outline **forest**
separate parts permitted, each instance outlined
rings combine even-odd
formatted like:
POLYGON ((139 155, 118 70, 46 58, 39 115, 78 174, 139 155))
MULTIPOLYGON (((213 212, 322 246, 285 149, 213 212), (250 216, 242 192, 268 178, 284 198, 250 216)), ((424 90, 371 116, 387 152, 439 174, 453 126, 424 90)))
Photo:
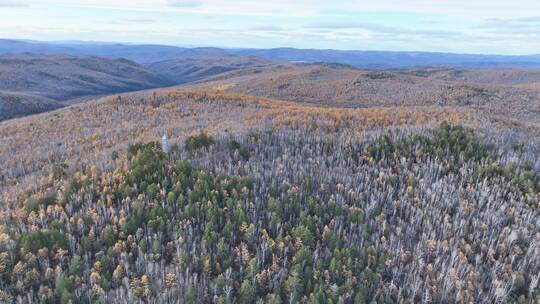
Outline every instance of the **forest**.
POLYGON ((330 136, 298 125, 279 130, 253 129, 244 134, 230 133, 211 134, 203 131, 167 144, 154 141, 139 142, 109 154, 111 166, 105 168, 89 165, 74 171, 64 164, 50 166, 46 184, 31 191, 17 204, 10 204, 0 211, 0 301, 8 303, 288 303, 533 303, 540 300, 540 233, 538 156, 524 145, 500 145, 467 126, 443 123, 429 128, 387 128, 358 135, 343 130, 330 136))
POLYGON ((0 304, 495 304, 540 304, 540 53, 540 1, 378 0, 311 1, 187 0, 0 0, 0 304))

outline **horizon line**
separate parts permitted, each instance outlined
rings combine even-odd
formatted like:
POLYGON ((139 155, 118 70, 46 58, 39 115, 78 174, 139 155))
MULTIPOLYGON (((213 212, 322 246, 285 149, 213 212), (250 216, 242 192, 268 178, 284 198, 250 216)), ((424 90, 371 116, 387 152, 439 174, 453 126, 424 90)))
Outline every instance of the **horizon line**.
POLYGON ((101 40, 43 40, 14 38, 8 38, 0 37, 0 41, 7 40, 29 43, 62 44, 69 44, 69 43, 82 45, 87 44, 92 45, 117 45, 140 46, 159 46, 181 48, 189 49, 206 48, 226 49, 235 50, 273 50, 282 49, 305 50, 327 51, 350 52, 374 52, 397 53, 414 53, 437 54, 465 55, 478 56, 490 56, 513 57, 529 57, 540 56, 540 53, 518 54, 485 53, 440 51, 414 50, 399 50, 401 51, 378 49, 350 49, 328 48, 301 48, 286 46, 277 46, 269 48, 243 47, 233 47, 214 45, 181 45, 143 42, 107 41, 101 40))

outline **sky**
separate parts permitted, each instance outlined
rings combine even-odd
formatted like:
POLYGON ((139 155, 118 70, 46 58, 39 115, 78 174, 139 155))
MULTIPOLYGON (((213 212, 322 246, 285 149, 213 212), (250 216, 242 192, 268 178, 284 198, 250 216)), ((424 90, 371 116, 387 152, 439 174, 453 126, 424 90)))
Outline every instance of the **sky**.
POLYGON ((265 48, 284 47, 355 50, 423 51, 492 54, 540 54, 540 0, 385 0, 368 1, 352 0, 104 0, 0 0, 0 38, 44 40, 48 41, 71 40, 163 44, 182 46, 210 46, 240 48, 265 48))

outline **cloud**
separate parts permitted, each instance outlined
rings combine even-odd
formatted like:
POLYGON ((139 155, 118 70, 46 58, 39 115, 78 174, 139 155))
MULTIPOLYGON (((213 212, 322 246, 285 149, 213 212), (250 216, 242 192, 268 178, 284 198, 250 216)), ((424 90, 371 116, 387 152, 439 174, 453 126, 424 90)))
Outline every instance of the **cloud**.
POLYGON ((125 22, 132 23, 154 23, 158 21, 156 19, 141 17, 130 17, 132 18, 128 18, 124 19, 125 22))
POLYGON ((272 25, 248 25, 243 28, 243 30, 250 31, 270 32, 281 32, 289 30, 285 28, 272 25))
POLYGON ((540 23, 540 16, 533 16, 535 17, 530 17, 518 18, 510 19, 515 22, 526 23, 540 23))
POLYGON ((311 16, 316 15, 324 17, 334 14, 374 13, 381 12, 409 13, 420 14, 432 14, 479 20, 491 18, 518 18, 536 16, 540 10, 540 0, 516 0, 510 1, 496 0, 408 0, 381 0, 377 1, 351 0, 332 1, 326 0, 294 0, 290 1, 274 0, 255 1, 251 0, 69 0, 0 0, 1 1, 30 1, 45 5, 51 4, 111 8, 122 10, 135 10, 161 12, 196 9, 197 13, 237 15, 266 16, 311 16))
POLYGON ((512 18, 492 18, 486 19, 483 25, 486 26, 509 26, 507 25, 514 26, 540 25, 540 16, 532 16, 534 17, 512 18))
POLYGON ((158 23, 158 20, 156 19, 144 17, 126 17, 128 18, 115 19, 103 22, 104 24, 117 25, 130 25, 139 24, 144 25, 147 27, 151 25, 149 24, 153 24, 158 23))
POLYGON ((476 29, 487 34, 499 37, 513 35, 517 37, 523 38, 525 36, 540 37, 540 17, 525 17, 523 18, 514 18, 504 19, 496 18, 488 19, 478 26, 477 25, 476 29))
POLYGON ((311 29, 332 31, 347 30, 365 30, 379 34, 394 35, 407 35, 428 37, 455 38, 464 35, 460 32, 456 31, 430 30, 419 30, 396 27, 392 27, 378 24, 366 23, 320 23, 316 24, 312 24, 305 27, 311 29))
POLYGON ((18 8, 27 7, 30 6, 26 3, 21 2, 17 1, 5 0, 0 0, 0 8, 18 8))
POLYGON ((168 0, 167 2, 168 6, 182 8, 196 8, 202 6, 204 3, 202 1, 192 0, 168 0))
MULTIPOLYGON (((332 1, 326 0, 294 0, 290 1, 272 0, 258 1, 246 0, 36 0, 0 0, 0 12, 2 7, 20 7, 29 2, 32 8, 19 11, 25 14, 4 14, 0 20, 0 26, 13 26, 14 30, 4 32, 3 36, 21 36, 40 40, 43 30, 23 32, 18 28, 46 24, 70 31, 81 28, 93 33, 90 39, 112 41, 116 39, 146 42, 176 43, 207 45, 223 43, 244 47, 274 47, 285 46, 352 49, 425 50, 471 52, 537 53, 540 48, 540 0, 495 1, 491 0, 381 0, 377 1, 353 0, 332 1), (72 18, 68 10, 86 10, 77 18, 72 18)), ((53 37, 59 40, 65 39, 61 34, 53 37)))

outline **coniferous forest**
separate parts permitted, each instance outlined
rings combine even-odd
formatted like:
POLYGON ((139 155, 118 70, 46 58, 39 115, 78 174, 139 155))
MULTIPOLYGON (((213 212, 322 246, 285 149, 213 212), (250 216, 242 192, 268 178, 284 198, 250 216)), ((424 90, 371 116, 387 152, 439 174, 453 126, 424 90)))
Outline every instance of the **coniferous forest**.
POLYGON ((499 145, 465 126, 443 123, 429 128, 387 129, 365 133, 363 138, 343 131, 330 136, 296 127, 278 131, 254 129, 241 135, 200 133, 166 145, 156 141, 140 142, 110 153, 109 168, 100 170, 92 164, 70 173, 67 164, 50 166, 48 186, 32 192, 17 206, 2 210, 0 244, 0 301, 7 303, 30 302, 39 303, 349 303, 533 303, 540 298, 540 257, 539 206, 540 176, 535 172, 540 160, 522 145, 499 145))

